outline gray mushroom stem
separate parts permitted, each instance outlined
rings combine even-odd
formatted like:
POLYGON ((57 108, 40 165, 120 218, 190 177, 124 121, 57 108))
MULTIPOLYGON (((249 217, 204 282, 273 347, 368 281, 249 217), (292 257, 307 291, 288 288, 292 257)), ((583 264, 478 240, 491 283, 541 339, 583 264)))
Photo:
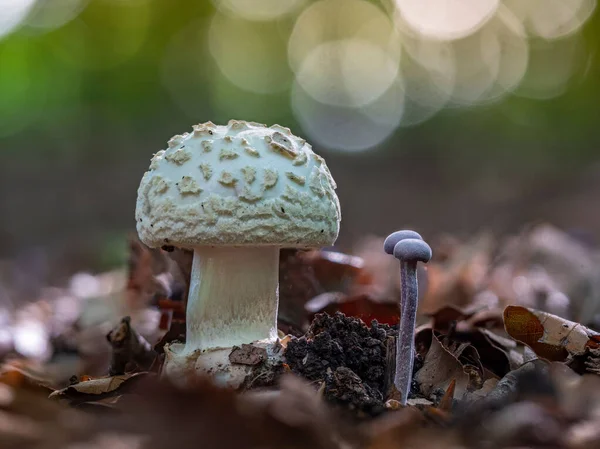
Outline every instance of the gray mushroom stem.
POLYGON ((401 317, 398 338, 396 348, 396 359, 397 361, 394 382, 396 388, 401 394, 401 404, 406 405, 411 385, 414 362, 414 348, 415 350, 414 337, 418 304, 417 262, 413 262, 401 261, 400 265, 401 285, 401 317))
POLYGON ((195 247, 186 315, 186 343, 183 353, 188 354, 209 349, 226 348, 256 341, 276 340, 277 334, 278 287, 279 246, 234 246, 209 247, 195 247))

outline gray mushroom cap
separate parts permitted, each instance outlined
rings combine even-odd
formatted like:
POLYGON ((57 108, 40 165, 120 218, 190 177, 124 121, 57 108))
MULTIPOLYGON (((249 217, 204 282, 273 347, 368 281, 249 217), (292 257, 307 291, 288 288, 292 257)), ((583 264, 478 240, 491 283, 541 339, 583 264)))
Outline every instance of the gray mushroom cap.
POLYGON ((423 240, 420 234, 414 231, 410 230, 400 230, 402 231, 397 231, 391 234, 385 239, 384 244, 384 250, 386 253, 391 255, 394 254, 394 249, 397 244, 401 241, 407 239, 414 239, 423 240))
POLYGON ((395 245, 393 253, 394 257, 405 262, 421 262, 426 263, 432 258, 432 251, 429 245, 421 239, 409 238, 400 241, 395 245))

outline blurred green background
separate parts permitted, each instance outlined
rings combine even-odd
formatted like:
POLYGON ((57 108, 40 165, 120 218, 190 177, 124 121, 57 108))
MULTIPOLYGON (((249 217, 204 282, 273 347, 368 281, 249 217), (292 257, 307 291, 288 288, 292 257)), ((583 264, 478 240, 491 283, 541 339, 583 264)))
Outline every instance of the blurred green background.
POLYGON ((153 153, 164 148, 170 136, 191 130, 191 125, 209 120, 222 125, 232 118, 286 125, 313 144, 315 151, 324 156, 338 184, 343 216, 339 247, 347 251, 363 234, 383 234, 409 225, 429 236, 445 231, 465 235, 483 229, 511 233, 532 220, 547 220, 564 227, 582 229, 600 237, 600 215, 597 204, 600 187, 600 63, 598 56, 600 25, 595 0, 429 0, 425 1, 305 0, 0 0, 0 257, 20 257, 24 264, 51 270, 101 269, 124 261, 124 236, 133 231, 136 189, 153 153))

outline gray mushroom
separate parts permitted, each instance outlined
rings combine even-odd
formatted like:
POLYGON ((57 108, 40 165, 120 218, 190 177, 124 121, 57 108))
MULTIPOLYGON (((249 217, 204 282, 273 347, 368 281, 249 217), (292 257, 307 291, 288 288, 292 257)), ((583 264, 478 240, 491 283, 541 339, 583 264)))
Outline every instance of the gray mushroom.
POLYGON ((406 405, 411 384, 414 361, 414 334, 416 323, 416 317, 418 305, 418 295, 417 262, 427 263, 432 258, 432 250, 419 234, 413 231, 406 230, 393 233, 384 241, 384 251, 400 260, 401 290, 401 317, 396 348, 396 370, 394 380, 395 387, 399 391, 401 404, 406 405))

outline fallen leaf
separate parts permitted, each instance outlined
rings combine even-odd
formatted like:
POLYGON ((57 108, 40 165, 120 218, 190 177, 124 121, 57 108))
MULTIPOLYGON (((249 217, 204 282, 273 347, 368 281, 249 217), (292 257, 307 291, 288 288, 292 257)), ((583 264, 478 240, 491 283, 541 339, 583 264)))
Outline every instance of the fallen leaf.
POLYGON ((49 395, 49 399, 66 399, 72 404, 77 404, 83 402, 97 401, 132 391, 139 382, 150 374, 143 372, 141 373, 127 374, 90 380, 73 384, 61 390, 55 391, 49 395))
POLYGON ((468 334, 467 338, 470 343, 476 350, 483 367, 488 370, 496 376, 500 378, 510 371, 511 367, 508 351, 501 347, 496 341, 488 336, 493 332, 483 329, 478 329, 468 334))
POLYGON ((425 398, 429 398, 435 390, 440 389, 445 391, 454 378, 456 385, 456 393, 458 397, 462 396, 467 390, 469 385, 469 376, 464 370, 459 360, 443 347, 437 336, 432 332, 431 344, 424 360, 423 367, 415 374, 415 378, 420 386, 420 391, 425 398))
POLYGON ((538 356, 551 361, 565 361, 569 355, 583 355, 587 349, 598 349, 600 345, 600 334, 582 325, 545 312, 518 306, 508 306, 504 312, 505 329, 512 338, 530 347, 538 356))

